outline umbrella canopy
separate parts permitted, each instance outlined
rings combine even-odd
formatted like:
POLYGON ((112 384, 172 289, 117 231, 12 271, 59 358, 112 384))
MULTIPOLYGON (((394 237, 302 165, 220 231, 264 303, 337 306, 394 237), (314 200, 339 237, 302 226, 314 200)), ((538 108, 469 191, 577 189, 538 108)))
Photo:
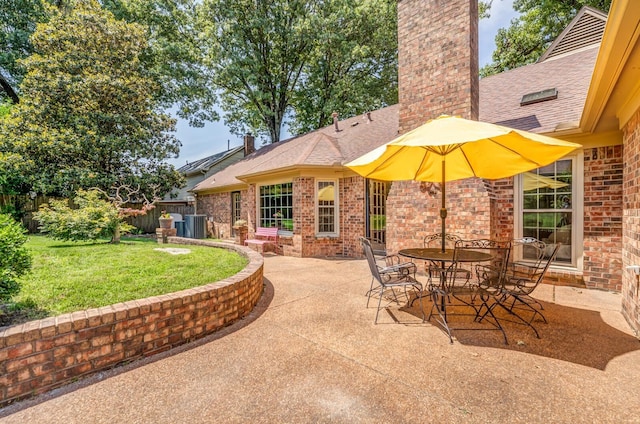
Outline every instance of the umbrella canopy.
POLYGON ((446 209, 445 204, 445 182, 474 177, 489 179, 501 179, 544 166, 561 158, 581 145, 576 144, 529 132, 517 130, 502 126, 443 115, 426 123, 345 165, 366 178, 389 181, 413 180, 442 183, 442 207, 441 212, 443 241, 442 248, 444 251, 446 209))

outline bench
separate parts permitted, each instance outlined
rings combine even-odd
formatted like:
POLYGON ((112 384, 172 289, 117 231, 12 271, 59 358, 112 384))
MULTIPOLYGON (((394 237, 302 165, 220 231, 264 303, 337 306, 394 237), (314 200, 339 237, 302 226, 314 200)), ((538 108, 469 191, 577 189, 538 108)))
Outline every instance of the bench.
POLYGON ((264 256, 265 245, 273 245, 275 250, 277 243, 278 227, 257 227, 256 230, 254 239, 249 239, 245 240, 245 246, 261 246, 261 252, 264 256))

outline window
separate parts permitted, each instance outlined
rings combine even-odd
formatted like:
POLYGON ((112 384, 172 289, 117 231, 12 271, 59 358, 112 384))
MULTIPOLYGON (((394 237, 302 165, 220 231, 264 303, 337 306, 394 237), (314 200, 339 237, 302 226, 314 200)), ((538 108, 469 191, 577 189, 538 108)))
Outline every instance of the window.
POLYGON ((235 235, 235 230, 233 227, 235 222, 241 219, 241 193, 238 191, 231 193, 231 214, 232 218, 231 222, 232 230, 232 234, 235 235))
MULTIPOLYGON (((568 158, 520 175, 518 179, 519 185, 516 189, 516 196, 520 197, 517 203, 521 205, 520 209, 516 214, 516 237, 533 237, 547 243, 546 255, 550 255, 557 244, 561 243, 555 263, 559 265, 576 266, 576 259, 578 255, 576 248, 580 243, 576 242, 582 231, 580 215, 576 207, 582 203, 582 194, 576 190, 580 186, 575 180, 577 166, 578 158, 568 158)), ((520 259, 528 259, 525 252, 525 257, 520 259)))
POLYGON ((259 226, 264 227, 276 227, 282 230, 289 231, 293 231, 293 198, 292 183, 279 184, 264 186, 260 186, 259 191, 259 226))
POLYGON ((337 234, 337 219, 338 215, 337 210, 337 185, 336 181, 326 180, 316 180, 316 206, 317 226, 316 230, 318 234, 329 234, 333 235, 337 234))

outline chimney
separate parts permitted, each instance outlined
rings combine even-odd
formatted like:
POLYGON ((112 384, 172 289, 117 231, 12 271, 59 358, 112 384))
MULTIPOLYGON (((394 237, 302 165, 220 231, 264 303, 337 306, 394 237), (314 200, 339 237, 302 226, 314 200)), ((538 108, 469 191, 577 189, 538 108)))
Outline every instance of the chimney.
POLYGON ((244 156, 247 156, 252 153, 256 150, 255 147, 254 137, 249 133, 247 133, 244 137, 244 156))
POLYGON ((400 134, 405 133, 442 114, 456 115, 469 119, 477 120, 479 111, 478 30, 478 0, 398 0, 398 67, 400 118, 400 134))
POLYGON ((339 132, 340 131, 338 123, 338 114, 337 112, 333 112, 332 114, 334 126, 335 128, 335 132, 339 132))

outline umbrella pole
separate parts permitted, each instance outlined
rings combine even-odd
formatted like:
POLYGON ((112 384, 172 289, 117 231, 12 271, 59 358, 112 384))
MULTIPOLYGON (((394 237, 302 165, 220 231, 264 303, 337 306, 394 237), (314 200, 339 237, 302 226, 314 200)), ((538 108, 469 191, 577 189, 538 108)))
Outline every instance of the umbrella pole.
POLYGON ((445 234, 446 228, 445 224, 447 215, 447 210, 445 206, 446 198, 445 170, 445 160, 443 155, 442 164, 442 172, 441 195, 441 208, 440 212, 441 222, 441 250, 443 254, 445 252, 446 240, 445 234))

